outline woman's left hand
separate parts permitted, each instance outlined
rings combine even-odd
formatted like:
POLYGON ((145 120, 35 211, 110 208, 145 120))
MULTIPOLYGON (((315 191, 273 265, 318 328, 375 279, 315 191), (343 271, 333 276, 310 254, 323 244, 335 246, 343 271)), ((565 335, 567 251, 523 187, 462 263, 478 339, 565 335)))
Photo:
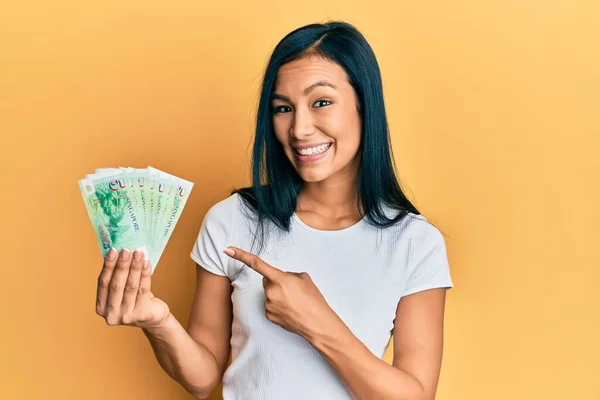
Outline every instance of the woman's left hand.
POLYGON ((240 261, 263 276, 263 285, 266 297, 265 304, 266 318, 270 321, 289 331, 297 334, 310 341, 316 334, 329 331, 331 326, 338 318, 312 280, 308 273, 296 273, 282 271, 270 265, 255 255, 234 247, 228 247, 224 252, 229 256, 240 261))

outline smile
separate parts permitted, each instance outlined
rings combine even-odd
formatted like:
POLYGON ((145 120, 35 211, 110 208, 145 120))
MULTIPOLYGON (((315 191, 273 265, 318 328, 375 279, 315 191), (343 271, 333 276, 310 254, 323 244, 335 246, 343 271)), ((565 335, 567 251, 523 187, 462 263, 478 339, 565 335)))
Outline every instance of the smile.
POLYGON ((328 144, 323 144, 318 146, 307 148, 300 149, 296 148, 294 149, 298 155, 306 156, 317 155, 325 152, 328 150, 332 143, 326 143, 328 144))
POLYGON ((295 154, 297 159, 299 163, 307 163, 316 161, 324 157, 332 146, 332 143, 323 144, 316 146, 302 149, 294 148, 295 154))

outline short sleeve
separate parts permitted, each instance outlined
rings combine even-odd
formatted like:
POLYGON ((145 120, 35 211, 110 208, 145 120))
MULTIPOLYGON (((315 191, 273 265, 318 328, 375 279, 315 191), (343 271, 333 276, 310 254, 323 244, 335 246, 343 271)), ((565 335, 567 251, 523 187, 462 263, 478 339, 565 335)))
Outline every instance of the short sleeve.
POLYGON ((212 206, 208 211, 203 219, 197 239, 189 256, 199 265, 214 274, 221 276, 228 276, 228 267, 229 257, 222 252, 230 243, 235 225, 235 203, 236 199, 230 197, 212 206))
POLYGON ((453 287, 453 282, 451 277, 445 242, 443 236, 439 230, 424 219, 415 221, 418 223, 417 233, 410 239, 410 244, 407 270, 403 296, 434 288, 445 288, 449 289, 453 287))

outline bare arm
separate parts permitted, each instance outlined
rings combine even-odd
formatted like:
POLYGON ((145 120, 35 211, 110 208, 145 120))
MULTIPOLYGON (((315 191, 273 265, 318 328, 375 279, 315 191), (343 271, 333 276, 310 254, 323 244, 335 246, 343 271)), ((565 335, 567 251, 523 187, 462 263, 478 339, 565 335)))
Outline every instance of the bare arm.
POLYGON ((446 289, 432 289, 407 296, 401 300, 397 309, 394 332, 394 354, 393 367, 374 355, 351 332, 340 320, 337 329, 331 329, 330 334, 312 339, 312 343, 337 372, 356 399, 362 400, 373 399, 382 400, 386 399, 403 400, 434 400, 436 392, 442 359, 443 337, 443 319, 446 289))
POLYGON ((232 312, 230 297, 231 293, 230 279, 212 274, 201 267, 197 266, 196 292, 191 310, 187 332, 172 314, 166 319, 164 324, 154 328, 145 328, 144 332, 150 342, 160 364, 166 372, 189 392, 198 398, 206 398, 213 392, 220 382, 227 365, 230 348, 230 343, 232 312))

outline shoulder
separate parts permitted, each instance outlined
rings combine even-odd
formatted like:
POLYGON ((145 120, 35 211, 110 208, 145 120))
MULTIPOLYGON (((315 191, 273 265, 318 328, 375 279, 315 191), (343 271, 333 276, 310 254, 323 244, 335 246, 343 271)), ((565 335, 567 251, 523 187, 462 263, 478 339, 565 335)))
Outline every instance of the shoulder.
POLYGON ((213 204, 206 213, 202 224, 206 231, 223 231, 230 239, 235 231, 240 233, 252 231, 255 224, 255 218, 251 208, 239 193, 232 193, 227 197, 213 204))
POLYGON ((405 230, 407 257, 409 263, 408 268, 414 270, 416 274, 420 275, 427 276, 426 271, 431 271, 431 273, 438 271, 444 272, 448 267, 446 244, 442 232, 424 216, 410 213, 406 217, 405 230))
MULTIPOLYGON (((407 212, 397 223, 386 229, 397 239, 404 240, 413 248, 421 248, 436 247, 444 244, 444 238, 442 233, 429 219, 422 215, 411 212, 407 212)), ((398 211, 387 208, 385 212, 391 219, 398 214, 398 211)))
POLYGON ((198 236, 191 253, 191 257, 197 264, 218 275, 231 277, 232 275, 230 268, 229 258, 221 251, 228 245, 232 244, 233 233, 237 231, 241 218, 241 200, 237 194, 233 194, 213 204, 208 210, 203 219, 198 236))
POLYGON ((440 230, 424 216, 419 214, 410 213, 406 216, 407 220, 407 229, 409 230, 412 237, 421 241, 430 241, 434 242, 439 241, 443 241, 443 236, 440 230))

